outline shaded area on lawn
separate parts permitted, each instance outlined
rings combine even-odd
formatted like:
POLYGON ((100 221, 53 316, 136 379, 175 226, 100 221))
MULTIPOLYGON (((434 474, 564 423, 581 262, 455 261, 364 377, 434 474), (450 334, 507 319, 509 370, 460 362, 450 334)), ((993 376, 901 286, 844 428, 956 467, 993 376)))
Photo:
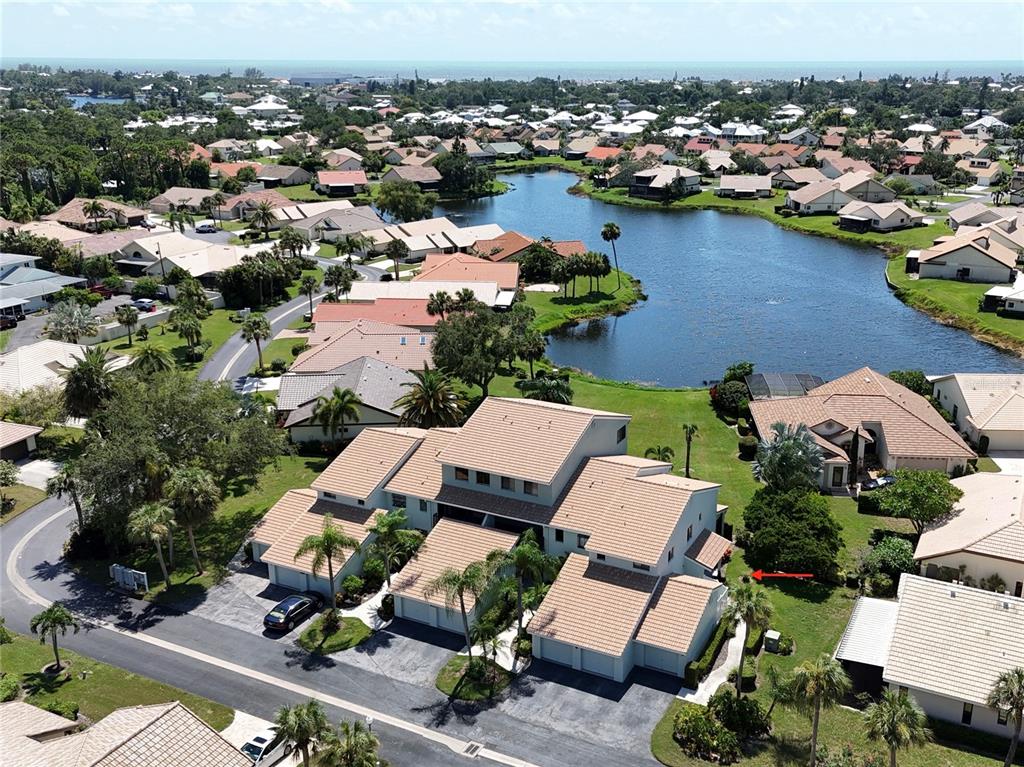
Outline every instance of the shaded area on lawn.
POLYGON ((316 654, 325 655, 346 650, 361 644, 367 640, 372 634, 371 628, 357 618, 338 616, 338 627, 330 633, 324 633, 326 614, 321 614, 302 633, 298 640, 299 644, 308 651, 316 654))
POLYGON ((498 693, 508 687, 514 677, 511 673, 499 666, 489 659, 474 657, 471 661, 468 656, 456 655, 439 672, 436 681, 437 688, 451 699, 474 702, 492 699, 498 693))

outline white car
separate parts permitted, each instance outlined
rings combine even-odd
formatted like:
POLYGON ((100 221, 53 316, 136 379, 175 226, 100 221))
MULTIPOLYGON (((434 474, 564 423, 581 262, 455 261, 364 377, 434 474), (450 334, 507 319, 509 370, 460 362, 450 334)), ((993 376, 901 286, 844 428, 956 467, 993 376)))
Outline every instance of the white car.
POLYGON ((259 733, 249 740, 240 750, 252 760, 253 764, 262 767, 268 767, 277 763, 291 754, 293 749, 292 744, 288 742, 273 729, 268 729, 259 733))

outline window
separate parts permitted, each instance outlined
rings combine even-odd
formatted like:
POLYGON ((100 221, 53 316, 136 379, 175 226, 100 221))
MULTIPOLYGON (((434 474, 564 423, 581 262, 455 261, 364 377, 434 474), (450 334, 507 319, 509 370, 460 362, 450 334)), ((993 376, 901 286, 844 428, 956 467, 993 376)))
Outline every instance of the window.
POLYGON ((392 493, 392 508, 405 508, 407 504, 407 500, 406 496, 402 494, 392 493))
POLYGON ((691 541, 693 533, 693 529, 692 525, 689 525, 687 529, 687 541, 691 541))
POLYGON ((502 490, 514 492, 515 490, 515 484, 513 479, 509 477, 502 476, 500 481, 500 485, 502 490))
POLYGON ((669 549, 667 557, 667 559, 670 563, 673 560, 674 556, 674 547, 669 549))
POLYGON ((405 336, 401 336, 403 337, 400 337, 400 345, 404 346, 407 345, 407 339, 405 336))
POLYGON ((489 473, 477 471, 475 475, 476 484, 481 485, 490 485, 490 477, 489 473))
POLYGON ((564 531, 556 528, 555 533, 555 538, 556 542, 564 542, 564 531))
POLYGON ((419 345, 421 346, 425 346, 427 342, 425 336, 420 336, 419 339, 419 345))
POLYGON ((469 473, 468 469, 459 467, 455 467, 454 471, 456 480, 465 481, 469 481, 469 473))
POLYGON ((633 562, 632 565, 633 569, 641 571, 646 571, 644 572, 650 571, 650 565, 633 562))
POLYGON ((589 539, 589 535, 579 534, 577 536, 577 547, 581 549, 585 548, 586 544, 589 539))
POLYGON ((966 702, 963 705, 961 720, 962 724, 966 725, 970 725, 972 720, 973 712, 973 704, 966 702))
POLYGON ((428 512, 428 501, 421 499, 419 502, 419 510, 422 512, 428 512))
POLYGON ((1008 722, 1008 710, 1001 709, 997 709, 997 722, 999 725, 1006 726, 1008 722))
POLYGON ((529 481, 523 481, 523 492, 528 495, 534 496, 538 496, 538 487, 537 483, 529 481))
POLYGON ((618 429, 617 434, 617 443, 623 442, 626 438, 626 426, 623 426, 618 429))
POLYGON ((357 505, 361 506, 365 506, 365 500, 363 499, 357 499, 357 505))
POLYGON ((323 492, 323 496, 324 498, 333 500, 337 499, 337 498, 336 494, 329 492, 324 491, 326 492, 323 492))
POLYGON ((605 561, 606 559, 606 555, 598 553, 596 556, 597 561, 605 561))

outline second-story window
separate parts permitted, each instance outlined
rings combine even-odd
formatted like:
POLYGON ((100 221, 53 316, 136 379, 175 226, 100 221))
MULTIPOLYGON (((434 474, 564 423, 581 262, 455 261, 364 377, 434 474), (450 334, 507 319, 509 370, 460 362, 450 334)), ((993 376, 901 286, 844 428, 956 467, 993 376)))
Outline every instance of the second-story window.
POLYGON ((636 570, 643 571, 650 571, 650 566, 646 564, 639 563, 633 562, 631 567, 636 570))
POLYGON ((323 492, 323 497, 327 499, 335 500, 337 498, 336 494, 329 492, 324 491, 326 492, 323 492))
POLYGON ((627 431, 626 426, 623 426, 618 429, 617 434, 617 443, 623 442, 626 438, 627 431))
POLYGON ((477 471, 475 474, 476 484, 481 485, 490 485, 490 477, 489 473, 477 471))
POLYGON ((606 555, 598 553, 597 555, 596 553, 596 560, 599 561, 605 561, 606 557, 606 555))
POLYGON ((506 491, 515 492, 515 483, 513 478, 502 476, 501 479, 501 489, 506 491))
POLYGON ((674 547, 669 549, 667 557, 667 559, 670 563, 673 560, 674 556, 674 547))
POLYGON ((693 533, 693 528, 691 524, 687 529, 687 541, 691 541, 693 533))
POLYGON ((419 510, 422 512, 428 512, 428 501, 421 499, 419 502, 419 510))
POLYGON ((407 504, 407 499, 405 495, 401 494, 392 493, 392 508, 405 508, 407 504))
POLYGON ((556 528, 555 533, 555 538, 556 542, 564 542, 564 531, 556 528))
POLYGON ((538 487, 537 483, 529 481, 523 481, 523 490, 524 494, 534 496, 538 495, 538 487))
POLYGON ((460 467, 455 467, 454 472, 456 480, 465 481, 469 481, 469 473, 468 469, 460 467))
POLYGON ((579 534, 577 536, 577 547, 581 549, 585 548, 586 544, 589 539, 589 535, 579 534))

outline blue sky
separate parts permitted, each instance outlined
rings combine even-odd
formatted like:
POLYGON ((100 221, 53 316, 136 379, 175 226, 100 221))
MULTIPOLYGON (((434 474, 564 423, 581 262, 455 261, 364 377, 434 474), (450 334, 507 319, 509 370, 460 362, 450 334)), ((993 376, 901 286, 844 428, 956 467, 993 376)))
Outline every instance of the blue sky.
POLYGON ((184 59, 479 61, 916 61, 1024 60, 1024 3, 980 0, 856 2, 837 0, 798 2, 708 0, 704 2, 584 2, 541 0, 510 0, 487 2, 362 2, 358 0, 250 0, 237 2, 154 0, 26 2, 0 0, 1 51, 7 61, 20 57, 184 59))

